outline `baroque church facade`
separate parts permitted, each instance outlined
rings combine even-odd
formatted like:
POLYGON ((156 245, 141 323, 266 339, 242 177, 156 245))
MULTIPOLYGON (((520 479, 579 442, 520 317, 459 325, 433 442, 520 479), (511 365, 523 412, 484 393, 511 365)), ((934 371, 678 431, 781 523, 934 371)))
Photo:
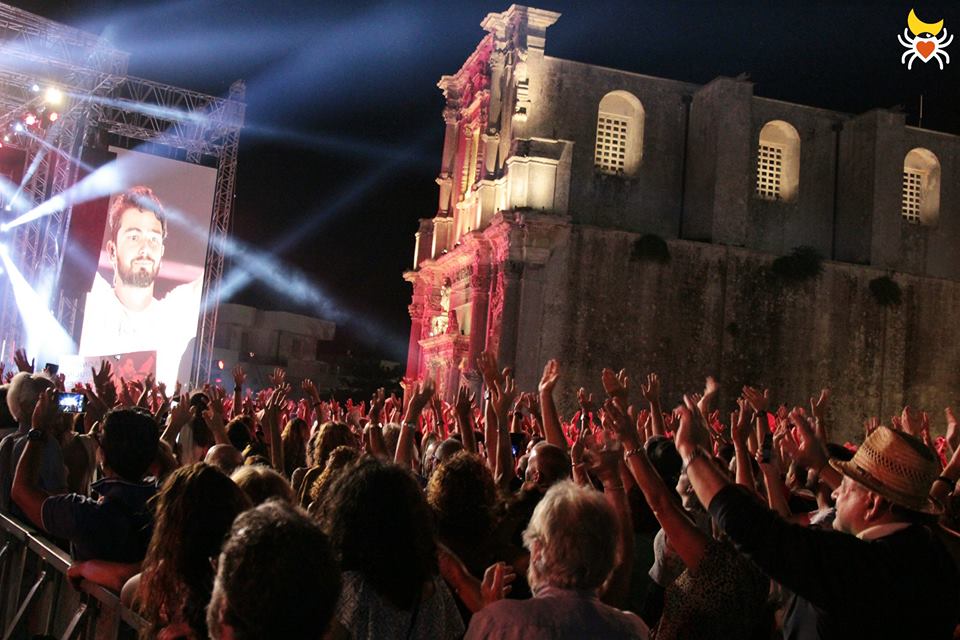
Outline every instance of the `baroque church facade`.
POLYGON ((520 389, 535 389, 544 361, 558 357, 563 368, 561 410, 570 410, 574 383, 598 382, 601 367, 626 367, 635 377, 656 370, 664 377, 665 399, 698 388, 708 373, 722 381, 728 404, 743 384, 759 384, 798 403, 829 382, 834 388, 834 420, 851 439, 865 415, 889 416, 905 403, 937 410, 956 400, 949 394, 960 387, 955 321, 960 301, 960 137, 907 126, 904 114, 880 110, 854 115, 758 97, 747 79, 719 77, 704 86, 652 77, 546 56, 547 29, 561 17, 554 12, 515 5, 482 21, 486 34, 458 72, 439 80, 446 102, 437 212, 419 222, 412 267, 403 277, 413 286, 407 379, 435 378, 443 396, 451 399, 460 383, 480 387, 473 362, 486 349, 515 370, 520 389))

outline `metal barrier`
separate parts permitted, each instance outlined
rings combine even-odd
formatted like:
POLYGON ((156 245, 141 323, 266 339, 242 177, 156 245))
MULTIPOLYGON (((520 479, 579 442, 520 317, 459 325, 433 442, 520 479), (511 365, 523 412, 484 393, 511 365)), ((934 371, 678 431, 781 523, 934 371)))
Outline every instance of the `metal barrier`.
POLYGON ((117 594, 99 585, 82 580, 77 591, 65 585, 67 571, 73 561, 70 555, 32 529, 7 516, 0 514, 0 638, 4 640, 41 636, 70 640, 74 638, 109 640, 126 637, 137 637, 146 624, 140 616, 122 605, 117 594), (24 578, 31 582, 29 588, 25 589, 24 578))

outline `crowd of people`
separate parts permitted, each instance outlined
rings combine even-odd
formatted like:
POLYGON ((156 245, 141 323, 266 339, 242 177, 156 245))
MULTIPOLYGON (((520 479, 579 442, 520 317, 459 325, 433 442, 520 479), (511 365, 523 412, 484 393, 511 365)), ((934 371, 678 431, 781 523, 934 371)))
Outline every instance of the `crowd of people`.
POLYGON ((511 373, 486 352, 476 363, 483 382, 480 398, 464 385, 450 404, 439 398, 431 380, 404 386, 402 398, 379 391, 363 403, 326 401, 308 379, 295 391, 279 368, 264 391, 246 389, 243 369, 234 369, 234 388, 168 389, 152 380, 115 380, 108 361, 93 373, 93 384, 73 387, 87 398, 84 413, 62 413, 56 400, 67 381, 34 368, 21 351, 0 392, 0 511, 40 530, 71 551, 70 576, 110 587, 147 621, 144 638, 502 638, 533 640, 540 638, 958 638, 960 630, 960 426, 947 408, 945 436, 933 437, 928 414, 908 407, 884 424, 868 419, 861 445, 832 443, 827 388, 803 407, 782 404, 761 388, 744 387, 725 423, 716 404, 720 385, 712 378, 670 407, 655 373, 633 381, 624 372, 602 371, 603 399, 580 390, 576 414, 559 416, 554 390, 563 372, 555 359, 547 363, 537 389, 520 392, 511 373))

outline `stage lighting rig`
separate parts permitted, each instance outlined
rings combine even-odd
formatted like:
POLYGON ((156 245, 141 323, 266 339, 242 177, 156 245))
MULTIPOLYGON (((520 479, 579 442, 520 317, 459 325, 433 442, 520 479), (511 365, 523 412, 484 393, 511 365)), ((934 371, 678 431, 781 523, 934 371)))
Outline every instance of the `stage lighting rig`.
POLYGON ((31 88, 32 98, 26 102, 0 116, 0 131, 4 131, 3 142, 10 144, 23 144, 19 134, 27 132, 41 136, 46 133, 49 127, 60 119, 66 100, 64 92, 58 87, 54 85, 50 85, 43 89, 40 84, 34 83, 31 88))

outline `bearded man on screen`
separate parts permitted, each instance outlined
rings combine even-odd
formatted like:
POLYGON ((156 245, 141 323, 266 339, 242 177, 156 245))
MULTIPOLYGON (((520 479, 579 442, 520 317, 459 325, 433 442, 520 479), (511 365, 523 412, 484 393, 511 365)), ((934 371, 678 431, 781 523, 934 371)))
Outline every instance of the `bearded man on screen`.
POLYGON ((136 352, 157 351, 156 371, 158 380, 171 383, 177 379, 181 360, 190 339, 195 336, 201 289, 201 279, 174 288, 161 300, 155 299, 155 284, 164 252, 167 233, 167 217, 161 202, 150 188, 138 185, 117 196, 110 206, 107 223, 109 232, 106 249, 113 271, 113 287, 98 273, 87 297, 79 352, 81 356, 103 356, 136 352))

